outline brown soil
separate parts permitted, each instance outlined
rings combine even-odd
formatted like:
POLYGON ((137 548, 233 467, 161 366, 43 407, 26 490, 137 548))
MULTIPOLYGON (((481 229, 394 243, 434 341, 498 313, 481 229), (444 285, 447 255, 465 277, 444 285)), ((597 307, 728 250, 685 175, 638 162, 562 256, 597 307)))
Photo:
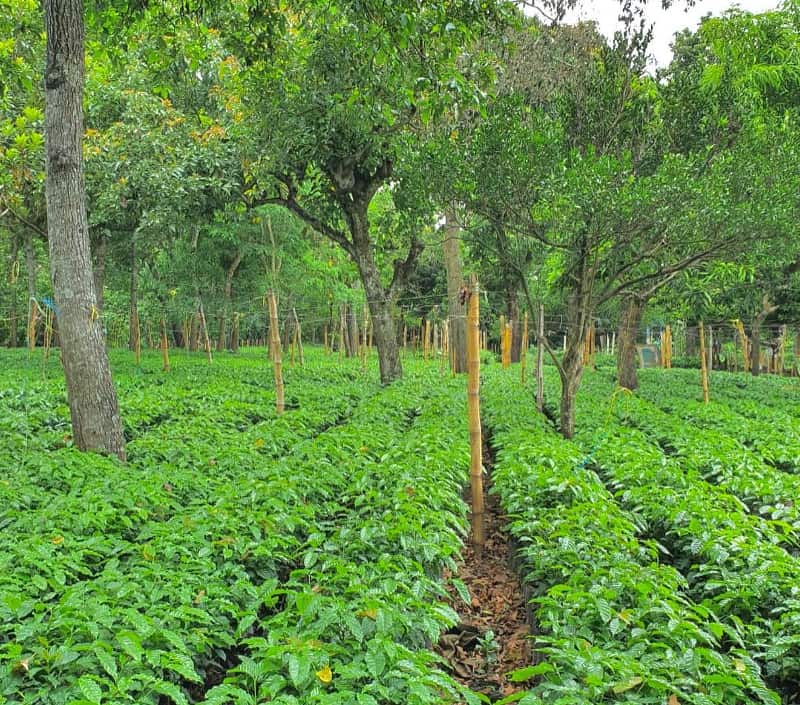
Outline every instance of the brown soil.
MULTIPOLYGON (((532 664, 530 630, 525 601, 518 576, 513 569, 509 539, 503 530, 504 521, 497 498, 487 494, 485 512, 486 545, 479 555, 472 545, 470 537, 465 548, 463 565, 459 567, 457 577, 466 584, 472 603, 467 605, 452 585, 448 587, 451 606, 460 614, 461 622, 442 636, 436 650, 447 662, 454 678, 464 685, 495 700, 524 689, 526 684, 512 683, 506 676, 511 672, 532 664)), ((484 465, 491 468, 491 458, 485 453, 484 465)))

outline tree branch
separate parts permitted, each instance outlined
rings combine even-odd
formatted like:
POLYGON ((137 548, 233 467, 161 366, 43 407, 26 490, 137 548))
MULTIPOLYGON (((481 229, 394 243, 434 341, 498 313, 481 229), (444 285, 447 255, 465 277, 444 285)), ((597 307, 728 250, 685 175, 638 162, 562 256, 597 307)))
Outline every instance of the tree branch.
POLYGON ((393 276, 388 289, 388 298, 393 301, 401 288, 405 287, 410 276, 415 266, 417 260, 424 248, 424 244, 418 238, 413 234, 407 256, 402 260, 398 258, 394 261, 393 276))

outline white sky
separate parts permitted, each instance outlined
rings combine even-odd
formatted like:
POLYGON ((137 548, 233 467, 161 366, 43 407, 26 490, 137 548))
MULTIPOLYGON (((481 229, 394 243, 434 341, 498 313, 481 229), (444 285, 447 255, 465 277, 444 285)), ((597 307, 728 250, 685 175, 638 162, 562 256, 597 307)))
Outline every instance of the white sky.
MULTIPOLYGON (((654 24, 654 37, 650 47, 650 52, 659 66, 667 65, 671 56, 670 46, 673 34, 687 27, 693 29, 697 27, 701 18, 707 14, 719 15, 732 6, 737 6, 744 10, 757 13, 776 8, 780 0, 740 0, 736 2, 729 0, 699 0, 693 8, 684 9, 681 0, 677 0, 672 8, 666 11, 661 9, 661 0, 647 0, 647 19, 654 24)), ((581 19, 597 21, 600 31, 610 38, 617 27, 618 5, 617 0, 579 0, 579 6, 567 15, 566 22, 573 22, 581 19)))

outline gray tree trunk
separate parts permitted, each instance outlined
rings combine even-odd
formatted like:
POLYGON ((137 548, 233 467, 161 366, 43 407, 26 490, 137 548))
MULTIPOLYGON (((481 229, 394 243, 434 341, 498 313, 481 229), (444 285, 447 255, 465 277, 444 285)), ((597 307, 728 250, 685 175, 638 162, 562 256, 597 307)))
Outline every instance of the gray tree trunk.
POLYGON ((124 459, 125 447, 116 394, 113 383, 94 288, 86 211, 81 140, 83 132, 82 100, 84 77, 84 33, 83 4, 81 0, 44 0, 44 11, 47 42, 45 81, 46 197, 51 274, 57 311, 62 363, 64 368, 75 446, 82 450, 92 449, 114 454, 124 459))
POLYGON ((379 360, 380 378, 382 384, 388 384, 402 376, 402 366, 397 339, 395 322, 392 313, 392 301, 380 278, 380 273, 373 257, 372 243, 369 238, 369 226, 365 206, 362 212, 351 212, 349 224, 353 238, 356 262, 361 278, 373 323, 373 334, 379 360))
POLYGON ((637 296, 629 296, 623 302, 618 331, 617 377, 619 386, 631 390, 636 390, 638 386, 636 336, 644 308, 643 302, 637 296))
POLYGON ((448 312, 449 320, 449 345, 451 349, 451 362, 454 373, 466 373, 466 308, 461 299, 461 291, 464 286, 463 269, 460 247, 460 230, 453 213, 448 212, 443 230, 443 241, 444 261, 447 279, 448 312))

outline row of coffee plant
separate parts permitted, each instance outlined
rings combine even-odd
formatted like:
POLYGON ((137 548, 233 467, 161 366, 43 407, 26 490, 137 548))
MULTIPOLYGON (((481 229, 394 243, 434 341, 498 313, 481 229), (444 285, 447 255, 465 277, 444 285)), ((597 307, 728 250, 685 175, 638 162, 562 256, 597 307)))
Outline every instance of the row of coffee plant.
POLYGON ((713 611, 726 628, 720 634, 724 644, 743 648, 752 660, 740 659, 741 669, 757 663, 768 683, 782 692, 791 692, 800 678, 800 640, 797 636, 800 619, 800 602, 796 595, 800 572, 800 562, 788 549, 797 541, 792 525, 755 514, 734 494, 737 486, 743 495, 752 483, 733 472, 719 471, 736 462, 736 451, 726 459, 725 453, 703 445, 684 445, 679 455, 657 443, 649 423, 646 432, 634 427, 647 415, 640 400, 614 391, 612 383, 600 375, 588 375, 579 409, 582 431, 577 438, 607 486, 614 491, 622 506, 635 514, 642 524, 641 535, 655 538, 663 548, 663 561, 671 564, 687 579, 689 597, 713 611), (702 471, 716 461, 714 483, 707 480, 702 471))
POLYGON ((635 703, 676 702, 706 705, 725 703, 778 703, 777 695, 769 691, 748 652, 733 640, 734 631, 717 620, 712 610, 689 596, 687 580, 676 568, 661 562, 658 543, 646 536, 639 514, 622 508, 592 468, 592 458, 574 444, 558 436, 545 418, 531 413, 531 393, 519 387, 517 381, 493 370, 487 377, 484 394, 487 423, 497 455, 493 473, 493 487, 510 519, 510 530, 520 549, 524 577, 533 592, 533 618, 539 632, 535 648, 543 661, 516 674, 518 679, 535 678, 535 685, 518 700, 526 704, 545 703, 630 702, 635 703))
MULTIPOLYGON (((389 496, 379 483, 368 493, 372 469, 384 466, 398 449, 436 458, 439 449, 429 447, 430 427, 418 434, 419 444, 406 450, 406 433, 418 420, 420 380, 384 391, 344 373, 327 374, 313 367, 287 374, 287 392, 295 407, 278 420, 270 411, 273 401, 263 359, 217 365, 213 376, 188 360, 167 376, 141 370, 118 375, 122 407, 128 411, 130 464, 74 452, 64 435, 65 411, 57 382, 40 381, 38 367, 0 399, 4 431, 0 454, 7 469, 0 483, 0 701, 39 703, 198 701, 229 672, 242 686, 225 701, 249 702, 266 688, 294 701, 345 702, 353 693, 344 674, 336 675, 338 651, 321 667, 299 653, 297 613, 316 614, 310 603, 326 594, 302 570, 330 574, 351 582, 349 601, 337 606, 343 630, 372 616, 385 627, 382 644, 397 636, 397 653, 380 686, 395 694, 393 702, 410 702, 409 689, 419 689, 419 698, 455 688, 434 669, 430 657, 417 650, 455 617, 431 598, 442 591, 435 579, 443 559, 457 551, 463 527, 457 473, 465 474, 465 439, 456 437, 440 459, 454 475, 448 485, 440 474, 436 487, 417 481, 433 511, 420 513, 411 483, 389 496), (369 532, 376 501, 408 502, 405 515, 420 523, 396 526, 380 556, 385 582, 380 582, 393 608, 356 607, 355 588, 364 582, 364 563, 355 558, 357 546, 382 546, 369 532), (268 687, 243 674, 258 646, 248 639, 272 640, 282 654, 268 687), (334 538, 353 552, 352 560, 327 565, 334 538), (400 558, 414 556, 420 569, 405 576, 400 558), (354 514, 349 535, 341 535, 342 518, 354 514), (283 612, 286 626, 280 637, 274 620, 283 612), (421 541, 437 525, 439 542, 421 541)), ((380 656, 369 656, 374 671, 380 656)), ((328 634, 330 622, 316 633, 328 634)))

